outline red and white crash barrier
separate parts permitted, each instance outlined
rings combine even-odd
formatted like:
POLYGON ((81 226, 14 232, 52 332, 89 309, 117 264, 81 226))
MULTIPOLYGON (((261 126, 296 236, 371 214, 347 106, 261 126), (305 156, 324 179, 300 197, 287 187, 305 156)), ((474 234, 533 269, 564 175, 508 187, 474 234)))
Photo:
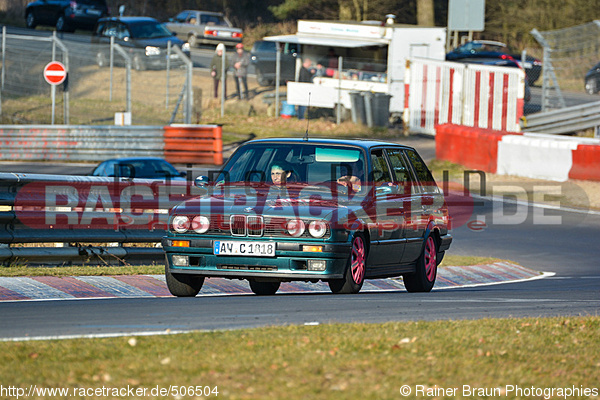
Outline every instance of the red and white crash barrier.
POLYGON ((435 61, 423 59, 412 59, 407 62, 405 77, 404 123, 409 132, 435 134, 435 127, 440 124, 451 123, 480 128, 516 132, 520 131, 519 121, 523 114, 525 87, 525 74, 521 69, 493 66, 435 61))
POLYGON ((521 136, 511 135, 504 135, 498 144, 498 159, 497 170, 498 174, 512 175, 558 181, 566 181, 570 179, 600 180, 600 140, 596 139, 569 137, 543 134, 525 133, 521 136))
POLYGON ((448 124, 436 126, 436 158, 462 164, 467 167, 493 173, 559 181, 575 179, 600 181, 600 139, 568 137, 531 133, 516 133, 448 124))

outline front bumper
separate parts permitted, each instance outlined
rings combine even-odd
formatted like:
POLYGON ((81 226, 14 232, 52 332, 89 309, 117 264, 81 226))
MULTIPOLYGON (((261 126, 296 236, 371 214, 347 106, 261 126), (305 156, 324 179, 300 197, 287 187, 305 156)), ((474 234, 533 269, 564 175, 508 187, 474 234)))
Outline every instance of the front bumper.
POLYGON ((448 250, 451 244, 453 239, 451 235, 449 234, 444 234, 446 235, 441 235, 440 240, 439 248, 438 251, 444 251, 448 250))
POLYGON ((247 279, 248 278, 261 278, 276 279, 284 281, 303 280, 317 280, 339 279, 343 278, 350 250, 350 244, 346 243, 282 242, 272 242, 276 244, 275 257, 269 257, 218 255, 213 254, 214 239, 190 239, 190 247, 172 247, 172 238, 163 238, 162 244, 166 254, 166 261, 172 273, 191 274, 203 276, 247 279), (311 270, 310 264, 314 261, 308 260, 319 260, 325 263, 324 270, 311 270), (302 251, 302 245, 315 245, 322 246, 322 252, 302 251), (182 265, 181 261, 187 258, 187 265, 182 265), (173 256, 177 256, 178 262, 174 263, 173 256))

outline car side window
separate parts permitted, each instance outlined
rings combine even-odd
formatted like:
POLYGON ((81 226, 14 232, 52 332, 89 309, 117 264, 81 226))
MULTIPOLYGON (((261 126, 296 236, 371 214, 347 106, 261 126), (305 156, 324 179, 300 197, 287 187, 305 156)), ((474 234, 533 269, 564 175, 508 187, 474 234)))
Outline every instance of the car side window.
POLYGON ((174 18, 175 22, 181 23, 185 23, 188 18, 189 14, 188 12, 182 12, 179 14, 174 18))
POLYGON ((439 193, 439 189, 437 186, 431 173, 426 165, 419 155, 413 150, 405 150, 406 155, 412 165, 415 174, 420 182, 422 188, 425 193, 439 193))
POLYGON ((372 182, 379 186, 384 183, 387 183, 392 181, 388 166, 385 157, 383 153, 383 149, 376 149, 371 152, 371 162, 372 166, 371 179, 372 182))
POLYGON ((386 150, 390 163, 394 182, 398 183, 402 188, 398 189, 401 191, 404 190, 404 194, 411 194, 415 189, 415 184, 413 175, 404 158, 400 149, 388 149, 386 150))
POLYGON ((103 33, 103 36, 110 37, 117 37, 117 33, 118 29, 116 24, 114 22, 110 22, 108 23, 107 23, 106 27, 103 33))
POLYGON ((117 38, 119 39, 123 39, 129 37, 130 37, 130 33, 127 27, 123 24, 119 24, 117 31, 117 38))

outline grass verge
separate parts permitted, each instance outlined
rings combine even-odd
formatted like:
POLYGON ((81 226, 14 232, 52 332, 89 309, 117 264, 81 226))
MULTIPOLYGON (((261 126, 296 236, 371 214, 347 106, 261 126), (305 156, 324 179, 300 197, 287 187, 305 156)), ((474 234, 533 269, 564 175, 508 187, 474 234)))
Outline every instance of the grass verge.
MULTIPOLYGON (((42 267, 31 267, 23 265, 0 267, 0 277, 39 276, 98 276, 121 275, 159 275, 164 273, 164 265, 150 265, 136 266, 132 265, 124 266, 102 266, 104 265, 92 266, 42 267)), ((490 264, 499 261, 504 261, 495 258, 468 256, 446 255, 441 266, 463 266, 483 264, 490 264)))
MULTIPOLYGON (((81 396, 84 390, 118 388, 147 389, 177 387, 179 391, 202 387, 217 388, 219 395, 211 398, 244 399, 399 399, 401 386, 407 385, 412 394, 405 398, 544 398, 543 394, 535 396, 519 396, 513 389, 551 388, 598 388, 598 374, 600 370, 600 342, 596 339, 600 326, 600 317, 504 319, 422 322, 396 322, 380 324, 328 324, 317 326, 268 327, 248 330, 201 332, 169 336, 133 337, 0 343, 0 374, 4 384, 25 388, 62 387, 71 389, 69 398, 117 398, 113 396, 81 396), (436 388, 457 389, 452 396, 420 394, 416 391, 436 388), (496 396, 482 395, 476 388, 496 391, 496 396), (470 395, 465 395, 463 384, 468 386, 470 395)), ((186 396, 154 396, 165 398, 201 398, 186 396)), ((572 396, 572 398, 598 398, 593 396, 572 396)))

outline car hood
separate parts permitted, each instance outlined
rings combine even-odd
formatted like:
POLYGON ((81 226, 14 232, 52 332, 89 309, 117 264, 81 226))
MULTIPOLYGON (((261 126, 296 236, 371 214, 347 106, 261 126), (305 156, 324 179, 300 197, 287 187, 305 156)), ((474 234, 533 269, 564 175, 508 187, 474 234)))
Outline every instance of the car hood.
POLYGON ((357 196, 338 194, 332 195, 331 191, 313 187, 305 187, 300 190, 281 190, 274 186, 264 187, 233 188, 221 191, 216 190, 211 193, 185 201, 172 210, 170 214, 201 215, 219 215, 228 216, 232 214, 260 215, 269 216, 304 218, 334 220, 344 220, 348 214, 361 210, 366 202, 365 196, 357 196))
POLYGON ((140 47, 152 46, 157 47, 163 48, 167 48, 169 40, 173 45, 177 45, 181 48, 184 43, 183 41, 179 39, 174 36, 164 36, 166 37, 154 38, 135 38, 131 40, 140 47))

